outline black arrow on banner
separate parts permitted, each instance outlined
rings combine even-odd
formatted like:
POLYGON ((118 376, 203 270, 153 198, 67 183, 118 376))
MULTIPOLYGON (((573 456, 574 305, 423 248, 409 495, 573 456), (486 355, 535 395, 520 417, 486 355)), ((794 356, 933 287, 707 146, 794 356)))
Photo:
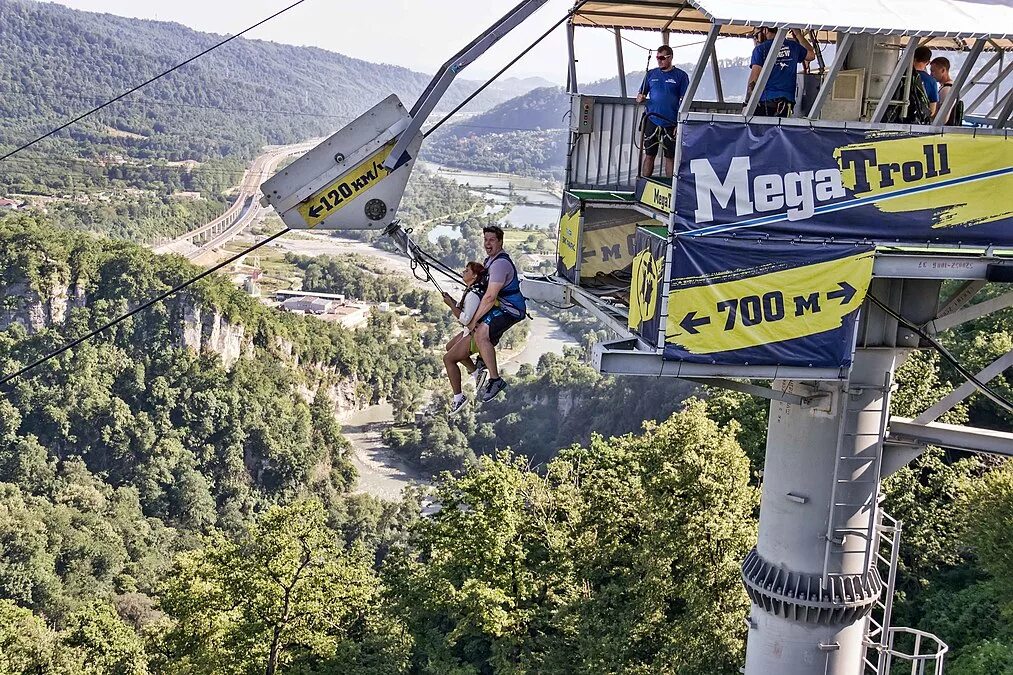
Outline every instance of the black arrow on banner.
POLYGON ((309 209, 308 213, 311 218, 317 218, 324 211, 323 207, 319 205, 315 205, 309 209))
POLYGON ((851 302, 858 290, 846 282, 838 282, 839 290, 832 291, 827 293, 826 296, 828 300, 842 298, 841 306, 846 305, 851 302))
POLYGON ((680 327, 691 334, 699 334, 697 327, 712 323, 710 317, 696 318, 697 311, 693 311, 688 313, 680 323, 680 327))

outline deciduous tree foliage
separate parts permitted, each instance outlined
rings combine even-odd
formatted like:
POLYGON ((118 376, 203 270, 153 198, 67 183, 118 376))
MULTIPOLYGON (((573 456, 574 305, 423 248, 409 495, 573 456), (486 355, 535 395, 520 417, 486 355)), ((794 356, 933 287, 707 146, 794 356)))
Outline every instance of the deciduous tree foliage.
POLYGON ((405 657, 406 645, 396 623, 386 618, 378 606, 380 586, 364 549, 342 550, 332 531, 326 527, 323 505, 313 501, 298 501, 283 507, 272 507, 236 541, 217 534, 200 550, 180 556, 161 593, 161 606, 175 622, 166 639, 169 646, 164 672, 224 674, 295 672, 397 672, 405 657))
POLYGON ((506 455, 498 459, 482 457, 475 468, 441 485, 435 497, 441 511, 418 524, 413 544, 388 563, 389 598, 415 638, 413 665, 419 672, 648 672, 711 673, 737 672, 744 632, 740 627, 748 605, 737 570, 755 535, 752 514, 757 494, 749 485, 749 463, 729 431, 722 432, 706 415, 706 405, 696 401, 664 423, 646 425, 643 434, 610 439, 595 437, 589 447, 567 449, 539 474, 527 468, 524 459, 506 455))

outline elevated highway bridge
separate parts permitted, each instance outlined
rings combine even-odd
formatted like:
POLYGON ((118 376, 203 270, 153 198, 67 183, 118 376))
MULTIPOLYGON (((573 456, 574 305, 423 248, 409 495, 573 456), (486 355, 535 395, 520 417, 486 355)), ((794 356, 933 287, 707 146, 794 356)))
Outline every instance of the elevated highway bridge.
POLYGON ((271 175, 285 158, 302 154, 316 145, 319 141, 311 141, 302 143, 271 148, 256 158, 244 174, 236 198, 232 204, 222 215, 207 223, 195 228, 168 242, 159 245, 154 248, 155 253, 178 253, 190 260, 194 260, 205 254, 222 246, 248 227, 265 209, 257 200, 261 183, 265 177, 271 175))

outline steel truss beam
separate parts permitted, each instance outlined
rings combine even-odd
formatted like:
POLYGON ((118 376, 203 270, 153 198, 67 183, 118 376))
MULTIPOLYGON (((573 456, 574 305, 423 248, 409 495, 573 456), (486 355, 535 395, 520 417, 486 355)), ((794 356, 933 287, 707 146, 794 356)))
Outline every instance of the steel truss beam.
MULTIPOLYGON (((967 381, 913 420, 918 424, 926 424, 934 421, 974 393, 977 389, 977 384, 967 381)), ((981 382, 986 383, 1013 366, 1013 349, 976 374, 976 379, 981 382)))
POLYGON ((972 305, 963 308, 938 317, 925 325, 925 329, 932 334, 939 333, 967 322, 1013 306, 1013 291, 1003 295, 972 305))
POLYGON ((712 378, 694 377, 683 377, 682 379, 700 384, 719 387, 789 404, 804 407, 809 407, 819 402, 823 402, 832 395, 828 392, 820 392, 810 396, 805 396, 789 393, 770 388, 730 379, 717 377, 712 378))
POLYGON ((652 349, 635 349, 636 340, 623 340, 615 342, 597 343, 592 350, 592 364, 599 372, 617 375, 632 375, 656 377, 701 378, 733 378, 769 380, 778 379, 810 381, 839 381, 847 379, 848 373, 847 368, 818 368, 775 366, 757 366, 698 364, 665 360, 660 352, 652 349))
POLYGON ((1008 456, 1013 456, 1013 434, 999 431, 933 422, 922 423, 906 418, 893 416, 890 421, 888 430, 891 441, 912 443, 923 446, 930 445, 959 450, 1008 456))

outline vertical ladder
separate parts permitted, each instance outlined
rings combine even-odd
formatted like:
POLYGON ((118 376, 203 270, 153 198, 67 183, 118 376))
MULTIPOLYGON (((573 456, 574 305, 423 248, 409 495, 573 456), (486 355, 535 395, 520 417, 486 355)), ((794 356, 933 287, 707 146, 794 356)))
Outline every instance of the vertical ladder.
POLYGON ((875 563, 885 583, 880 597, 875 603, 867 620, 865 638, 864 675, 888 675, 889 661, 888 651, 890 638, 889 634, 900 546, 901 523, 880 509, 878 513, 875 546, 875 563))
POLYGON ((866 542, 862 570, 867 570, 872 566, 874 558, 879 486, 881 478, 883 444, 889 417, 890 377, 887 373, 883 385, 857 385, 842 392, 844 410, 841 416, 841 427, 836 454, 831 495, 831 507, 827 524, 823 578, 824 584, 829 581, 831 556, 835 551, 839 553, 848 536, 858 536, 866 542), (864 510, 869 512, 868 526, 856 528, 847 526, 847 521, 851 514, 864 510), (864 392, 872 388, 882 393, 877 406, 871 407, 866 404, 864 392), (871 425, 860 424, 861 416, 878 416, 874 431, 861 431, 871 425), (855 454, 855 446, 860 444, 868 443, 859 454, 855 454), (859 499, 853 492, 866 492, 866 497, 859 499))

